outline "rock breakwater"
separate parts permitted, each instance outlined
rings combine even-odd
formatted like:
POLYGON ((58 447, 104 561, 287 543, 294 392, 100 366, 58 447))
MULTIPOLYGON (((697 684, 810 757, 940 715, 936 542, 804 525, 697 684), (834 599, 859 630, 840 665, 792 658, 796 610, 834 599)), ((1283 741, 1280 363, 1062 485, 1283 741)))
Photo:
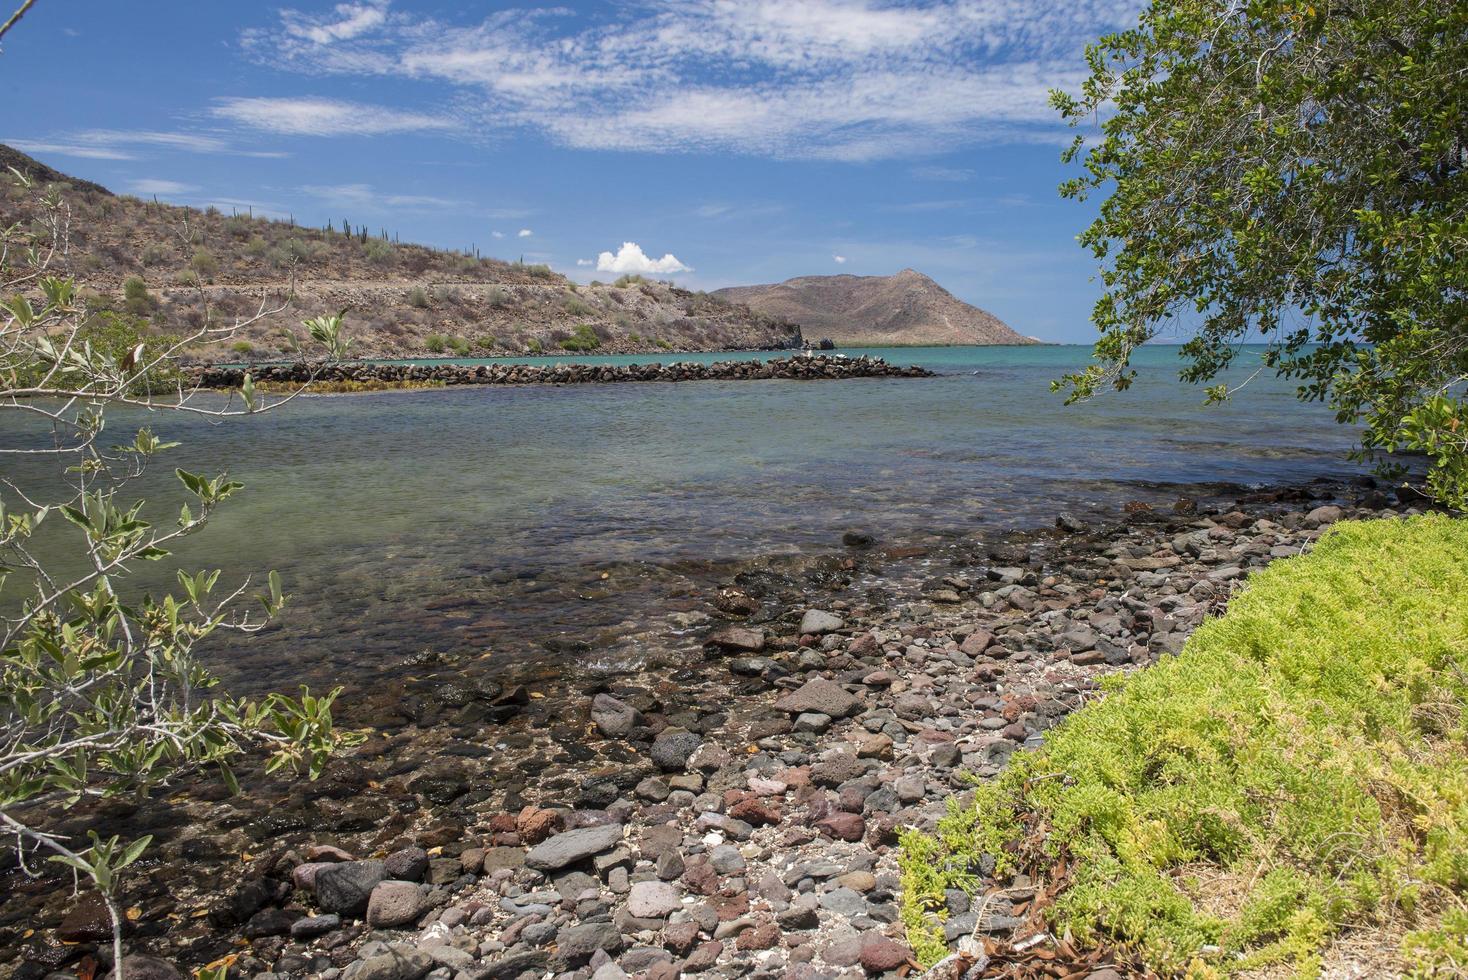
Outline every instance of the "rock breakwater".
POLYGON ((682 362, 617 365, 586 363, 569 363, 544 366, 521 364, 425 364, 369 363, 330 364, 303 362, 242 367, 211 366, 200 369, 194 377, 199 387, 225 389, 240 387, 247 370, 257 383, 299 385, 309 382, 375 384, 509 385, 758 380, 836 380, 860 378, 912 378, 932 376, 932 372, 917 366, 899 366, 875 357, 795 356, 765 360, 731 360, 712 363, 682 362))

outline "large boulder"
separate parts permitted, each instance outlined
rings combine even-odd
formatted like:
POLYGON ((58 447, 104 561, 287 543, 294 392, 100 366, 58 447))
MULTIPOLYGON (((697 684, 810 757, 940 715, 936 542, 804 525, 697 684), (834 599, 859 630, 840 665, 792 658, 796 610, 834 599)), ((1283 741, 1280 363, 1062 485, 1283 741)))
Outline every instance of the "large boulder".
POLYGON ((423 908, 423 895, 418 885, 411 882, 389 880, 378 883, 370 894, 366 912, 366 921, 369 926, 380 928, 393 928, 410 924, 417 919, 423 908))
POLYGON ((766 646, 766 636, 763 629, 738 626, 727 626, 710 633, 705 640, 705 644, 724 650, 746 653, 762 653, 766 646))
POLYGON ((623 838, 622 827, 619 823, 570 830, 551 837, 532 848, 525 856, 525 866, 541 871, 554 871, 577 863, 609 850, 621 843, 623 838))
POLYGON ((690 759, 703 743, 700 736, 686 731, 675 731, 662 733, 652 744, 650 754, 653 762, 664 772, 680 772, 686 769, 690 759))

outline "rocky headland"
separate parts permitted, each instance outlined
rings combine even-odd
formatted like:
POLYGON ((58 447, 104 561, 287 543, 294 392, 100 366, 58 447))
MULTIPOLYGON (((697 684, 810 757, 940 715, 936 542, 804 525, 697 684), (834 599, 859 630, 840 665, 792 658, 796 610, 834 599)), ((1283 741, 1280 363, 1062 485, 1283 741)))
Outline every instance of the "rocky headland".
MULTIPOLYGON (((238 797, 211 783, 183 786, 155 802, 52 815, 57 829, 76 832, 102 818, 104 833, 156 835, 149 856, 122 893, 139 976, 166 977, 213 962, 239 977, 352 980, 489 980, 523 977, 897 977, 914 968, 898 915, 897 837, 904 827, 931 828, 948 804, 1098 693, 1099 679, 1172 655, 1256 568, 1308 548, 1325 527, 1344 517, 1380 517, 1411 508, 1371 486, 1316 486, 1180 499, 1172 509, 1135 504, 1107 517, 1059 515, 1054 527, 905 543, 884 542, 877 530, 852 530, 832 554, 749 563, 697 609, 646 624, 651 667, 638 673, 586 675, 571 643, 561 672, 525 686, 475 678, 464 662, 427 653, 403 664, 404 688, 351 692, 341 706, 342 724, 370 728, 368 743, 332 764, 318 782, 287 783, 257 776, 238 797)), ((106 972, 106 916, 96 899, 76 894, 58 867, 27 877, 10 860, 0 921, 0 970, 25 978, 106 972)), ((1032 921, 1038 883, 1022 876, 982 882, 977 899, 951 893, 945 938, 964 955, 943 968, 953 977, 1011 968, 1019 976, 1035 950, 1061 955, 1032 921)), ((1095 954, 1068 975, 1114 977, 1119 966, 1095 954)))

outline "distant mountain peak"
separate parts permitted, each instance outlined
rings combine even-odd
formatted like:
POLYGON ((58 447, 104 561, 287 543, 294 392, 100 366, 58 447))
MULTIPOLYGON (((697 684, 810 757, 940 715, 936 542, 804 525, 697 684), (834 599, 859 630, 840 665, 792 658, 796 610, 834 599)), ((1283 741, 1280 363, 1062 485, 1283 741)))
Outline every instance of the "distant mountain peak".
POLYGON ((714 295, 745 304, 756 311, 800 323, 807 339, 829 338, 842 346, 875 346, 894 344, 1029 344, 1037 342, 1020 334, 992 314, 961 301, 928 276, 910 267, 890 276, 857 276, 849 274, 795 277, 781 283, 720 289, 714 295))

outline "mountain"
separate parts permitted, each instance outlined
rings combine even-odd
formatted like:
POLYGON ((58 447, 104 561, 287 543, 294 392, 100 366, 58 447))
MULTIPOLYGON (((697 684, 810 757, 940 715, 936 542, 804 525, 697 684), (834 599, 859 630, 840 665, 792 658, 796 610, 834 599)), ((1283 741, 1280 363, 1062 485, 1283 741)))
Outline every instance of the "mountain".
POLYGON ((592 350, 609 353, 790 348, 801 345, 799 326, 715 296, 629 275, 609 284, 578 285, 543 265, 530 265, 397 241, 382 230, 359 227, 347 216, 324 227, 302 227, 294 221, 171 205, 110 192, 100 185, 71 177, 0 143, 0 228, 36 217, 38 191, 18 188, 7 171, 11 166, 41 185, 59 185, 70 213, 70 250, 58 264, 87 288, 92 308, 117 310, 146 319, 146 331, 176 335, 198 327, 209 314, 218 322, 252 315, 264 301, 277 304, 294 288, 292 309, 242 330, 228 341, 197 346, 187 356, 203 361, 283 356, 282 328, 298 327, 301 319, 346 308, 355 355, 376 358, 508 354, 592 350))
POLYGON ((992 314, 959 300, 927 276, 908 268, 894 275, 861 277, 849 275, 799 277, 777 284, 724 288, 712 294, 768 315, 797 322, 808 339, 828 338, 842 346, 879 346, 893 344, 977 345, 982 344, 1032 344, 1035 340, 1022 336, 992 314))

